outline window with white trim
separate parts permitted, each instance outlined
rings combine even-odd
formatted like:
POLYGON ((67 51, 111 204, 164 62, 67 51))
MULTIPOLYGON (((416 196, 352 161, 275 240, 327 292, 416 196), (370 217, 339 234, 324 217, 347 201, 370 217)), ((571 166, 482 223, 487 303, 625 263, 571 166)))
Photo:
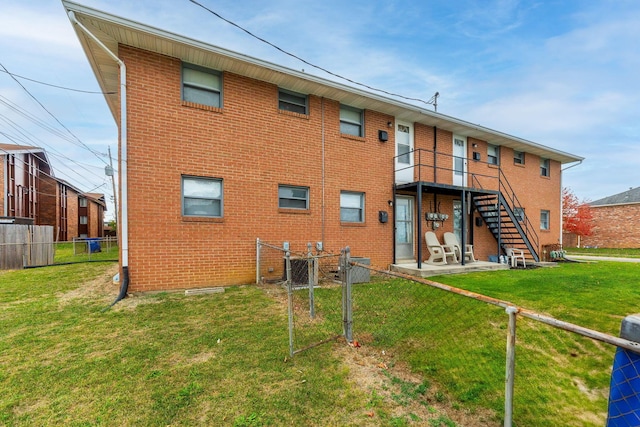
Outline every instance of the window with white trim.
POLYGON ((540 175, 545 177, 549 177, 550 176, 549 163, 550 165, 549 159, 540 158, 540 175))
POLYGON ((186 101, 218 108, 222 108, 222 76, 220 72, 189 64, 183 63, 182 72, 182 99, 186 101))
POLYGON ((87 199, 83 197, 79 198, 79 207, 87 207, 87 199))
POLYGON ((523 222, 525 217, 525 213, 524 208, 517 207, 515 208, 514 209, 514 215, 517 221, 519 222, 523 222))
POLYGON ((279 185, 278 190, 278 208, 308 210, 309 208, 309 188, 307 187, 292 186, 286 185, 279 185))
POLYGON ((220 218, 223 214, 223 179, 186 176, 182 176, 182 215, 185 216, 220 218))
POLYGON ((523 165, 525 164, 525 153, 521 151, 514 151, 514 164, 518 164, 523 165))
POLYGON ((364 223, 364 193, 359 192, 341 191, 340 196, 340 218, 341 222, 364 223))
POLYGON ((345 134, 362 137, 364 136, 364 110, 344 105, 340 105, 340 133, 345 134))
POLYGON ((549 230, 550 228, 550 211, 548 210, 541 210, 540 213, 540 229, 543 230, 549 230))
POLYGON ((87 225, 88 223, 88 217, 84 215, 79 217, 79 221, 80 225, 87 225))
POLYGON ((304 94, 299 93, 283 89, 279 89, 278 94, 278 101, 280 110, 288 111, 306 115, 308 112, 308 96, 304 94))
POLYGON ((488 143, 487 150, 487 161, 489 164, 498 165, 499 163, 499 147, 495 145, 489 144, 488 143))

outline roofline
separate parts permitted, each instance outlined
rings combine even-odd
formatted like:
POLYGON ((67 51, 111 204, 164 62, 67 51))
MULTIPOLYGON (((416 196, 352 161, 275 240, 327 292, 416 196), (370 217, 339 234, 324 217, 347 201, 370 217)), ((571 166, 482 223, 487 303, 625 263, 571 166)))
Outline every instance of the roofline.
POLYGON ((0 144, 0 155, 13 154, 37 154, 42 153, 42 158, 38 158, 44 162, 49 166, 50 172, 50 176, 54 174, 52 166, 47 154, 46 150, 40 147, 35 147, 15 145, 16 149, 11 148, 11 144, 0 144))
POLYGON ((590 208, 612 207, 615 206, 635 205, 640 205, 640 201, 634 201, 630 202, 612 203, 607 204, 603 204, 593 205, 589 204, 590 208))
MULTIPOLYGON (((432 126, 444 122, 455 127, 462 128, 462 132, 444 128, 443 129, 480 139, 497 145, 520 144, 548 154, 546 157, 558 161, 562 164, 582 161, 584 158, 540 144, 450 116, 429 110, 401 101, 296 70, 226 49, 207 43, 88 7, 66 0, 61 0, 67 12, 73 11, 78 19, 98 19, 104 22, 121 26, 194 49, 201 50, 211 54, 223 56, 240 62, 316 84, 320 93, 320 86, 336 90, 362 98, 350 105, 366 109, 366 101, 375 101, 387 106, 387 112, 375 107, 375 111, 397 116, 390 111, 404 110, 403 115, 408 116, 408 120, 432 126)), ((74 26, 76 32, 101 87, 105 93, 110 91, 101 77, 95 56, 91 55, 91 46, 84 41, 83 37, 74 26)), ((113 101, 105 94, 106 101, 116 118, 113 101)), ((101 33, 97 33, 106 39, 118 42, 101 33)))

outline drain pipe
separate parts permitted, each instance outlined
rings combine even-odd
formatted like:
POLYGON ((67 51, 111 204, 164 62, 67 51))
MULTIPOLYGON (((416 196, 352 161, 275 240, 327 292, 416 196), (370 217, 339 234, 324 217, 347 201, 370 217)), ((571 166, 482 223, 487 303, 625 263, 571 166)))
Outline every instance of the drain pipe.
POLYGON ((582 164, 583 160, 580 160, 575 163, 563 169, 561 167, 560 180, 561 193, 560 198, 560 213, 561 211, 560 220, 560 232, 559 241, 562 248, 564 244, 563 237, 563 229, 564 225, 562 212, 564 208, 563 203, 562 191, 563 189, 563 181, 564 179, 563 172, 569 169, 582 164))
POLYGON ((69 11, 68 14, 70 21, 77 26, 92 40, 100 47, 119 65, 120 73, 120 157, 119 165, 120 173, 121 201, 120 207, 121 211, 119 231, 122 254, 122 269, 121 286, 119 294, 110 307, 126 297, 129 283, 128 249, 128 197, 127 174, 127 109, 126 68, 125 63, 107 47, 93 34, 83 25, 78 21, 73 11, 69 11))

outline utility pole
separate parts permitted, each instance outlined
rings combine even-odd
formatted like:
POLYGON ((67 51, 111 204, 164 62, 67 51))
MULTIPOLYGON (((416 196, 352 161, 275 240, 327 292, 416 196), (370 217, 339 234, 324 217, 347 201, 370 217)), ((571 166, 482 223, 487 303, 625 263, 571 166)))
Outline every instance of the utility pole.
POLYGON ((115 215, 116 231, 118 228, 118 211, 117 196, 114 175, 114 171, 112 161, 111 150, 110 152, 110 145, 108 148, 109 166, 105 167, 105 174, 111 177, 113 193, 115 215))

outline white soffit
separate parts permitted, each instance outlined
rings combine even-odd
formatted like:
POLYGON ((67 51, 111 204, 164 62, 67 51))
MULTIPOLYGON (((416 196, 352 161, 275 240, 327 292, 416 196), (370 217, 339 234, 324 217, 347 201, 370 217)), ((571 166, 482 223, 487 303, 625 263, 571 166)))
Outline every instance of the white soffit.
MULTIPOLYGON (((179 59, 183 61, 222 71, 229 72, 270 83, 290 90, 335 100, 355 107, 377 111, 404 121, 415 122, 437 127, 459 135, 476 138, 493 144, 506 146, 564 163, 569 163, 584 160, 577 156, 435 112, 416 106, 342 84, 220 48, 215 46, 109 14, 68 1, 62 0, 66 10, 74 12, 76 18, 117 55, 119 44, 130 46, 179 59)), ((119 113, 118 99, 119 73, 117 64, 78 28, 73 25, 103 92, 111 94, 104 95, 115 119, 119 113)))

